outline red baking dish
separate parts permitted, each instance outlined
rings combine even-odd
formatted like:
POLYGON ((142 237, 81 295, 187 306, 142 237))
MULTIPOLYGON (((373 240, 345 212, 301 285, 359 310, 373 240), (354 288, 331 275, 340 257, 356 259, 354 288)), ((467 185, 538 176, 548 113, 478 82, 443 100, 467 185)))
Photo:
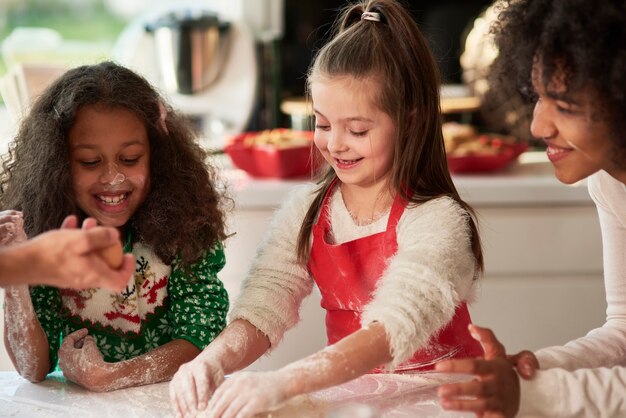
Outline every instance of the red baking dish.
POLYGON ((505 168, 517 159, 519 155, 527 149, 527 144, 521 143, 505 144, 503 149, 497 154, 469 154, 460 156, 448 155, 447 160, 450 173, 479 173, 494 172, 505 168))
POLYGON ((257 132, 249 132, 238 135, 232 138, 225 147, 225 152, 230 158, 234 166, 245 171, 253 177, 266 178, 292 178, 308 176, 312 176, 315 171, 321 164, 323 160, 313 143, 313 131, 289 131, 290 135, 307 139, 294 146, 278 146, 274 144, 254 144, 254 137, 261 134, 257 132))

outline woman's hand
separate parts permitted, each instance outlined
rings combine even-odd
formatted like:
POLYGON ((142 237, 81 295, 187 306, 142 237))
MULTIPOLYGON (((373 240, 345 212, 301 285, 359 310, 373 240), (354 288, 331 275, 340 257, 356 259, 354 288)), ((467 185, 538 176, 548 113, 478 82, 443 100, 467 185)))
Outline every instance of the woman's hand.
POLYGON ((520 402, 520 388, 519 379, 514 367, 516 363, 525 368, 538 368, 537 359, 529 352, 523 352, 507 358, 504 346, 497 339, 491 330, 470 325, 470 331, 473 337, 482 344, 485 354, 484 359, 469 359, 444 361, 436 364, 436 370, 442 372, 471 374, 476 375, 476 379, 468 382, 449 384, 440 386, 438 393, 443 408, 447 410, 473 411, 477 416, 488 418, 514 417, 518 413, 520 402))
POLYGON ((0 246, 7 246, 21 243, 27 240, 27 236, 24 230, 24 225, 23 216, 21 212, 13 210, 8 210, 4 211, 0 211, 0 246))
POLYGON ((173 377, 169 387, 170 399, 176 416, 181 417, 195 416, 198 412, 206 408, 209 398, 217 388, 224 380, 224 372, 219 362, 212 359, 207 359, 200 355, 190 362, 182 365, 173 377))
POLYGON ((105 362, 101 354, 93 337, 89 336, 87 329, 80 329, 68 335, 64 338, 58 353, 59 357, 59 366, 67 379, 89 390, 97 392, 102 392, 110 390, 110 383, 108 380, 110 364, 105 362))
POLYGON ((89 218, 84 221, 82 230, 77 229, 77 220, 75 216, 69 216, 64 221, 60 230, 47 232, 36 237, 31 240, 34 265, 39 264, 46 267, 45 274, 36 279, 41 283, 59 287, 81 289, 97 287, 103 287, 115 291, 120 291, 124 289, 133 274, 135 261, 133 256, 129 254, 124 255, 122 266, 116 270, 112 269, 96 252, 112 245, 119 239, 119 232, 113 228, 97 227, 94 219, 89 218))
POLYGON ((288 379, 279 371, 270 372, 239 372, 228 379, 217 389, 209 402, 204 415, 214 418, 243 418, 252 417, 259 413, 276 409, 291 396, 287 392, 288 379))

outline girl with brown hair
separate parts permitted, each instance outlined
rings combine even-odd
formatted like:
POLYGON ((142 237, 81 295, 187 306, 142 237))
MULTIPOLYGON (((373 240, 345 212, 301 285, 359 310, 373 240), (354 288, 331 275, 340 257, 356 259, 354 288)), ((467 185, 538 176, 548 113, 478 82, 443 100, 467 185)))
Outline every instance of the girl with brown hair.
POLYGON ((370 0, 349 5, 341 15, 336 36, 317 53, 307 78, 315 115, 315 144, 329 165, 318 183, 301 187, 277 213, 231 313, 229 327, 194 361, 181 367, 170 386, 174 409, 178 415, 191 416, 204 409, 213 417, 247 417, 275 407, 290 397, 346 382, 368 372, 393 371, 398 373, 431 369, 438 359, 480 356, 482 347, 470 337, 467 328, 470 321, 466 303, 483 262, 477 229, 468 206, 460 199, 448 172, 441 127, 439 80, 432 54, 411 15, 395 0, 370 0), (280 341, 285 331, 297 322, 299 306, 314 284, 319 288, 326 313, 328 348, 273 372, 239 373, 224 382, 223 375, 247 366, 280 341))

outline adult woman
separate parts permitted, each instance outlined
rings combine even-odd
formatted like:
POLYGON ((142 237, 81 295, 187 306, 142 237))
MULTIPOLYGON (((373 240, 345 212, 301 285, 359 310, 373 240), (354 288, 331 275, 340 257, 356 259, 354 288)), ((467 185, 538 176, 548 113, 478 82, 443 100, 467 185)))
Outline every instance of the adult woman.
POLYGON ((494 66, 494 73, 516 79, 521 89, 536 100, 531 128, 533 136, 544 139, 557 179, 569 184, 588 177, 589 191, 598 208, 603 240, 605 282, 607 298, 607 320, 603 326, 564 346, 546 348, 535 353, 523 352, 506 360, 503 348, 490 331, 476 327, 472 331, 485 347, 485 360, 463 360, 440 363, 437 370, 477 374, 479 378, 472 382, 442 386, 439 392, 445 409, 469 410, 484 416, 539 414, 546 416, 625 416, 626 408, 622 395, 626 387, 626 319, 626 286, 624 256, 626 244, 626 117, 626 4, 607 0, 523 0, 506 2, 496 25, 496 41, 500 55, 494 66), (519 381, 513 366, 523 378, 519 381))

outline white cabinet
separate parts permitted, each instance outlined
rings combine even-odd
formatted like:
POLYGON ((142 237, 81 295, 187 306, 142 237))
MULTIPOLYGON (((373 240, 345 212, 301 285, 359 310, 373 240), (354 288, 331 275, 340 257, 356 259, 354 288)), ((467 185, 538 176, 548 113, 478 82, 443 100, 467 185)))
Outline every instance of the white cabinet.
POLYGON ((488 207, 478 207, 481 220, 481 231, 485 255, 485 274, 479 284, 476 302, 470 306, 473 321, 479 325, 492 327, 510 352, 526 349, 534 349, 556 344, 562 344, 574 338, 582 336, 591 329, 603 324, 606 309, 602 269, 602 247, 597 213, 591 201, 585 206, 537 206, 506 208, 488 207))

